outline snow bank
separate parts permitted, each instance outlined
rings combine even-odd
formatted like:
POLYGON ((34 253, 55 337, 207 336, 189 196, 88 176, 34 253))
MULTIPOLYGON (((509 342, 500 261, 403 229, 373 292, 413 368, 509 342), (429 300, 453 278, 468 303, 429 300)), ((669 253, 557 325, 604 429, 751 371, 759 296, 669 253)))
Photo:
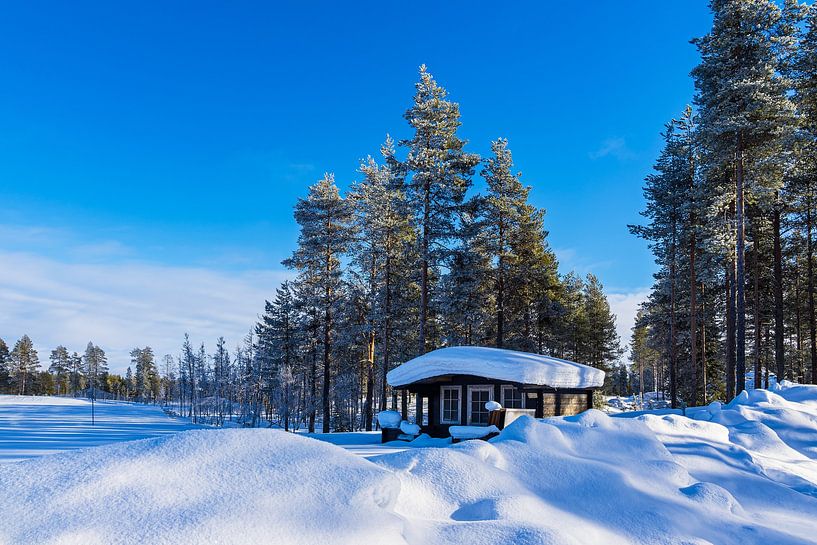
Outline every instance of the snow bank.
POLYGON ((12 545, 35 543, 246 543, 499 544, 617 545, 622 544, 703 545, 710 544, 773 545, 817 544, 817 451, 817 386, 782 385, 775 392, 751 391, 734 403, 696 408, 696 419, 674 414, 614 418, 593 409, 575 416, 537 420, 523 415, 490 441, 468 441, 454 445, 422 436, 402 452, 365 459, 330 444, 279 431, 263 430, 190 431, 169 437, 99 447, 0 466, 0 543, 12 545))
POLYGON ((195 430, 163 438, 115 444, 0 466, 0 544, 28 544, 75 543, 109 545, 124 543, 177 544, 330 543, 402 543, 402 521, 391 512, 400 489, 399 480, 390 472, 330 444, 274 430, 195 430))
POLYGON ((817 543, 813 528, 817 507, 817 500, 808 490, 798 490, 761 472, 744 449, 729 445, 730 433, 724 427, 676 416, 615 419, 593 409, 578 416, 537 421, 529 417, 520 418, 490 442, 470 441, 445 449, 410 450, 374 460, 397 473, 403 485, 395 510, 408 520, 412 542, 438 543, 671 544, 793 544, 817 543), (674 423, 656 434, 656 422, 674 423), (678 453, 686 453, 698 459, 692 461, 678 453), (667 446, 665 432, 673 438, 667 446))
POLYGON ((542 385, 558 388, 581 388, 600 387, 604 380, 604 372, 586 365, 541 355, 502 349, 479 347, 449 347, 433 351, 406 362, 389 372, 386 377, 390 385, 397 387, 436 376, 455 374, 473 375, 516 383, 542 385))

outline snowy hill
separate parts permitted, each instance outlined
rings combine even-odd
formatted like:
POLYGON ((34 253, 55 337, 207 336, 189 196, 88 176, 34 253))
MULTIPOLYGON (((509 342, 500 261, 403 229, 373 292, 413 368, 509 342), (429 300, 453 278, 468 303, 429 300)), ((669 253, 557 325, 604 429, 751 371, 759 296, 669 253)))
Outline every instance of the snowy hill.
POLYGON ((778 545, 816 543, 817 493, 817 387, 787 385, 775 392, 754 391, 739 397, 732 405, 697 409, 692 419, 681 415, 610 417, 598 411, 548 420, 519 419, 490 442, 470 441, 445 448, 410 449, 365 460, 336 446, 276 430, 201 430, 59 454, 0 466, 0 543, 183 543, 482 544, 751 544, 778 545))

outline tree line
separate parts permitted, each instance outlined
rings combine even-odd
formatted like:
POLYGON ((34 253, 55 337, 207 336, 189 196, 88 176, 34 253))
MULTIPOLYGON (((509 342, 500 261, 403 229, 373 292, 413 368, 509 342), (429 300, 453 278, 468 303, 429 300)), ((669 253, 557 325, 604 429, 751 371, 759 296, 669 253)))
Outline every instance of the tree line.
POLYGON ((632 233, 647 240, 658 265, 650 297, 640 309, 630 344, 635 374, 631 381, 669 389, 672 405, 705 403, 713 399, 730 399, 746 387, 768 387, 771 377, 813 383, 817 378, 817 325, 815 321, 814 253, 815 191, 817 187, 817 6, 788 0, 779 5, 771 0, 712 0, 713 26, 708 35, 692 40, 702 58, 691 74, 695 85, 694 103, 665 125, 662 150, 644 187, 646 223, 630 226, 632 233))
POLYGON ((543 210, 529 203, 529 189, 515 170, 508 140, 500 138, 491 143, 491 155, 484 159, 466 150, 467 143, 459 136, 460 108, 422 65, 411 106, 404 115, 410 130, 409 137, 396 143, 388 135, 377 158, 370 156, 359 165, 360 178, 342 195, 332 174, 326 174, 296 203, 294 215, 300 229, 297 247, 284 264, 298 273, 295 279, 282 284, 256 327, 258 357, 275 393, 270 399, 280 415, 303 414, 311 431, 320 415, 323 431, 360 427, 371 429, 374 412, 398 404, 384 377, 393 366, 436 348, 453 345, 478 345, 523 350, 576 360, 610 371, 621 354, 614 318, 597 277, 580 278, 574 274, 559 275, 557 259, 548 245, 543 210), (486 184, 484 195, 473 192, 473 181, 478 172, 486 184))

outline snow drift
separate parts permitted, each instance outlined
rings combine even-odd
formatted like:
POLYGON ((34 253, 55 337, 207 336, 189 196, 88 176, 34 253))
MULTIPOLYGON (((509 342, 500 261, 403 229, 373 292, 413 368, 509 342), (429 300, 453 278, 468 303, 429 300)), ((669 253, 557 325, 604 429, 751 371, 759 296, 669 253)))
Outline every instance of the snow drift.
POLYGON ((319 544, 401 543, 402 521, 391 512, 400 488, 399 480, 390 472, 333 445, 274 430, 236 429, 191 431, 168 437, 115 444, 0 466, 0 543, 17 544, 251 544, 256 543, 319 544))
POLYGON ((538 420, 520 417, 490 442, 471 441, 444 448, 417 448, 364 460, 332 445, 271 430, 189 431, 170 437, 106 446, 0 466, 0 543, 321 543, 422 544, 449 543, 488 544, 740 544, 787 545, 816 543, 817 497, 817 387, 786 385, 774 392, 751 391, 728 406, 714 405, 690 411, 694 418, 677 415, 645 415, 613 418, 593 409, 576 416, 538 420))

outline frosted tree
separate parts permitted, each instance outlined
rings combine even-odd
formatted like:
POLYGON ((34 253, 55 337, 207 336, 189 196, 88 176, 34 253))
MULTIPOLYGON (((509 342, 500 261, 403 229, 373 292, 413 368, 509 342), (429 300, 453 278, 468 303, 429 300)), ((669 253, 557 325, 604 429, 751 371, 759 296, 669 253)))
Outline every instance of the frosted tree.
POLYGON ((301 229, 297 248, 291 258, 284 261, 284 265, 298 270, 303 278, 307 278, 316 286, 322 323, 323 369, 322 397, 323 419, 323 433, 330 432, 331 407, 330 393, 332 369, 332 338, 334 331, 333 316, 338 300, 338 290, 341 280, 340 257, 348 251, 353 239, 352 224, 353 218, 350 204, 342 198, 331 174, 326 174, 324 178, 309 188, 308 196, 298 201, 295 208, 295 218, 301 229))
POLYGON ((530 188, 523 186, 519 179, 520 174, 514 173, 512 156, 506 139, 499 139, 491 143, 493 156, 488 158, 482 173, 488 187, 488 193, 485 199, 484 214, 487 249, 496 261, 495 284, 496 346, 500 348, 504 347, 506 294, 508 267, 513 258, 510 245, 511 232, 518 228, 530 188))
POLYGON ((490 283, 492 274, 490 254, 484 251, 484 245, 480 244, 483 226, 478 217, 480 199, 473 199, 460 208, 458 235, 459 242, 450 252, 446 263, 448 272, 442 277, 440 289, 440 307, 445 343, 451 345, 480 345, 484 343, 490 326, 493 303, 493 296, 490 283))
POLYGON ((68 380, 70 365, 70 356, 66 347, 61 345, 51 351, 49 358, 50 360, 49 373, 55 376, 56 394, 67 393, 69 387, 68 380))
POLYGON ((457 136, 460 120, 459 104, 447 99, 447 91, 440 86, 422 64, 412 107, 406 112, 405 117, 414 131, 412 138, 400 142, 409 151, 404 165, 410 174, 407 185, 409 202, 414 212, 419 232, 419 261, 420 295, 418 341, 420 355, 436 342, 430 338, 428 325, 434 298, 434 278, 439 276, 439 268, 447 255, 448 245, 456 235, 456 210, 463 202, 475 167, 479 161, 478 155, 464 152, 465 141, 457 136))
POLYGON ((92 399, 96 397, 96 392, 105 381, 108 371, 107 358, 103 349, 89 342, 86 349, 83 359, 84 373, 87 378, 90 390, 89 395, 92 399))
POLYGON ((366 394, 365 411, 366 429, 370 429, 373 416, 375 384, 376 347, 380 347, 382 353, 380 403, 380 409, 384 409, 387 395, 385 376, 391 366, 395 336, 394 326, 395 312, 409 293, 408 284, 412 283, 410 262, 415 254, 416 233, 412 226, 412 215, 406 199, 404 181, 394 155, 395 151, 392 139, 388 135, 381 149, 382 165, 369 156, 359 169, 364 179, 353 186, 348 198, 353 208, 356 237, 351 252, 350 281, 362 295, 362 315, 364 322, 360 333, 365 337, 367 366, 366 373, 366 394))
POLYGON ((604 293, 602 284, 594 274, 588 274, 586 279, 585 294, 585 306, 589 328, 587 337, 588 355, 587 361, 592 365, 604 369, 610 369, 612 365, 621 355, 620 340, 615 327, 616 317, 611 311, 609 303, 604 293))
POLYGON ((37 350, 34 347, 33 343, 28 335, 23 335, 15 344, 10 354, 10 366, 12 382, 16 389, 18 395, 24 395, 29 391, 26 389, 31 387, 32 376, 40 367, 37 350))
MULTIPOLYGON (((794 228, 801 234, 802 259, 805 271, 805 286, 801 289, 799 285, 795 289, 805 292, 805 319, 809 333, 809 354, 811 382, 817 384, 817 321, 815 309, 815 255, 814 225, 817 220, 817 5, 812 4, 809 8, 806 20, 806 28, 799 45, 794 62, 794 74, 795 100, 797 105, 802 133, 797 143, 798 147, 797 172, 791 183, 794 228)), ((798 345, 801 339, 799 304, 796 310, 797 315, 798 345)), ((802 298, 798 292, 797 300, 802 298)), ((798 346, 798 354, 802 351, 798 346)))
POLYGON ((230 377, 230 357, 223 337, 219 337, 216 346, 216 350, 213 356, 214 392, 217 404, 217 425, 223 425, 226 408, 225 401, 228 396, 230 377))
POLYGON ((0 391, 4 391, 10 384, 10 354, 8 346, 4 340, 0 337, 0 391))
MULTIPOLYGON (((710 3, 714 19, 711 33, 693 41, 701 54, 701 63, 692 71, 700 117, 700 138, 706 154, 707 178, 721 195, 721 209, 734 208, 734 282, 734 298, 730 295, 729 306, 734 308, 735 322, 735 373, 741 384, 745 375, 746 329, 745 288, 746 284, 745 261, 745 214, 747 190, 758 198, 766 198, 776 181, 762 175, 771 144, 780 139, 793 116, 793 109, 784 80, 780 75, 779 44, 781 25, 786 22, 780 8, 771 0, 714 0, 710 3)), ((731 345, 731 336, 727 335, 727 344, 731 345)))

